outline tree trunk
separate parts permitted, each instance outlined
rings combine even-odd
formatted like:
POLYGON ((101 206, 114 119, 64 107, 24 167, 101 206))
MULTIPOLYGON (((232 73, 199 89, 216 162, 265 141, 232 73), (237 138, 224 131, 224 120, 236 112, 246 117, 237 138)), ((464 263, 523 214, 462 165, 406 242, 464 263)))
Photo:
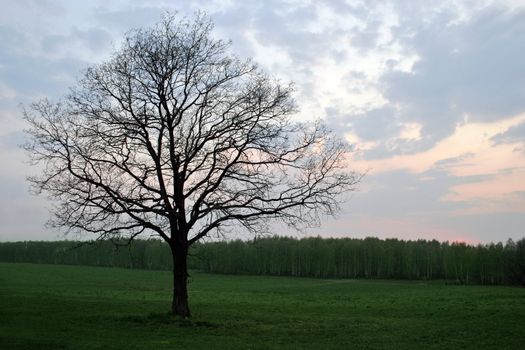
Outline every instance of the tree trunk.
POLYGON ((188 303, 187 282, 188 275, 187 268, 187 263, 188 247, 172 247, 173 265, 173 291, 172 310, 172 314, 186 318, 190 317, 190 312, 188 303))

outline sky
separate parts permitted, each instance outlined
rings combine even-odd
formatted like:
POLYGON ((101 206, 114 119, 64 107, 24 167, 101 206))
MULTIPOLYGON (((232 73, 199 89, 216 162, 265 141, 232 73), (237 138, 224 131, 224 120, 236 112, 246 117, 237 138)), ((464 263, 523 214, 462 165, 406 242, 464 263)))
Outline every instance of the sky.
POLYGON ((197 11, 206 11, 215 24, 214 37, 232 40, 232 52, 242 57, 251 57, 272 76, 295 84, 299 113, 293 117, 300 121, 320 119, 354 146, 349 168, 367 174, 334 219, 327 218, 320 227, 303 232, 299 236, 367 237, 414 239, 430 239, 484 243, 519 239, 525 236, 525 24, 525 1, 414 1, 410 0, 362 1, 325 0, 253 1, 246 0, 158 1, 107 0, 103 1, 0 0, 0 241, 64 239, 63 233, 45 228, 51 204, 47 198, 30 194, 26 177, 35 172, 20 145, 24 143, 22 107, 44 97, 56 100, 68 92, 86 68, 107 59, 130 29, 154 25, 167 10, 191 17, 197 11))

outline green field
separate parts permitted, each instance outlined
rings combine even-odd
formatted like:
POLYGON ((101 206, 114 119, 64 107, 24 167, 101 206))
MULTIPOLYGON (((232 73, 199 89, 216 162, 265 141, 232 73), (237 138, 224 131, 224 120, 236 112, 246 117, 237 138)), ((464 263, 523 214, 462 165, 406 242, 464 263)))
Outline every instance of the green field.
POLYGON ((175 319, 167 315, 170 299, 171 278, 169 272, 71 266, 0 263, 0 349, 293 349, 339 349, 362 348, 385 349, 447 349, 466 348, 522 349, 525 342, 525 289, 514 287, 460 286, 435 283, 389 281, 329 280, 275 277, 230 276, 193 273, 190 288, 190 300, 194 317, 191 321, 175 319))

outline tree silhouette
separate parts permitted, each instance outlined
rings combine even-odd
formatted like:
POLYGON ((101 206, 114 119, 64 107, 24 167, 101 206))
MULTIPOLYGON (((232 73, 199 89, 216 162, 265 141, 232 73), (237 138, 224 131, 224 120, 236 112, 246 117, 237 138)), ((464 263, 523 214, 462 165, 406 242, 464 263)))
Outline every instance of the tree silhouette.
POLYGON ((337 209, 342 193, 353 190, 360 176, 346 169, 344 162, 349 147, 318 124, 297 124, 289 119, 296 110, 291 87, 273 80, 249 60, 242 60, 229 53, 229 43, 211 37, 212 23, 205 15, 199 14, 193 19, 179 19, 174 15, 167 15, 154 27, 130 31, 120 49, 107 61, 88 69, 69 94, 56 104, 42 99, 25 111, 30 141, 26 146, 34 162, 41 165, 42 173, 30 179, 37 192, 46 192, 56 203, 51 225, 74 231, 94 233, 100 238, 125 237, 130 240, 146 232, 157 234, 169 244, 173 258, 173 313, 186 317, 190 315, 187 292, 187 263, 188 247, 203 237, 241 227, 244 232, 257 232, 265 227, 270 219, 278 219, 292 226, 317 223, 323 215, 332 215, 337 209))

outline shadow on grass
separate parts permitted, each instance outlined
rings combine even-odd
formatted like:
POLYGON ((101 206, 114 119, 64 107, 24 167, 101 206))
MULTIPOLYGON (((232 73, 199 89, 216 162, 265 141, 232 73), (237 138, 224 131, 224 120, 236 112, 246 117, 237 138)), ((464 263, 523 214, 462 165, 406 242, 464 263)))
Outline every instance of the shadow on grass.
POLYGON ((5 349, 30 350, 34 349, 45 350, 65 350, 70 348, 62 342, 53 340, 49 340, 25 338, 14 339, 4 338, 0 336, 0 348, 5 349))
POLYGON ((133 315, 120 318, 121 321, 132 324, 153 326, 158 325, 171 325, 179 327, 206 328, 219 328, 220 325, 205 321, 194 320, 173 315, 169 313, 151 313, 146 315, 133 315))

